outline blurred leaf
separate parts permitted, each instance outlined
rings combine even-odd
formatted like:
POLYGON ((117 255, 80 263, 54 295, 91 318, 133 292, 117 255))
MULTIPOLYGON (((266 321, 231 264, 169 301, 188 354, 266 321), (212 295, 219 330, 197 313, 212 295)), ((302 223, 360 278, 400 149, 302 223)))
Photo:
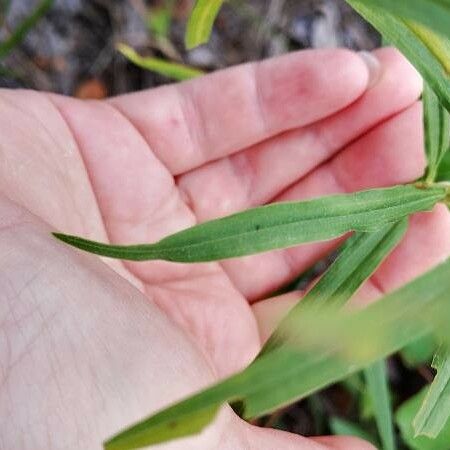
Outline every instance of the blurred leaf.
POLYGON ((154 57, 142 57, 132 48, 122 43, 117 45, 117 50, 124 56, 134 64, 142 68, 176 80, 184 80, 193 78, 204 74, 204 72, 200 70, 183 64, 167 61, 163 59, 154 57))
POLYGON ((427 394, 413 422, 414 430, 416 436, 426 436, 432 438, 436 438, 445 426, 450 416, 450 355, 446 351, 443 355, 438 352, 438 356, 433 366, 437 370, 437 374, 427 393, 427 394))
POLYGON ((326 307, 340 308, 351 298, 363 283, 372 275, 383 260, 401 240, 407 229, 408 220, 404 219, 400 222, 388 225, 373 233, 356 233, 344 243, 338 256, 334 262, 319 280, 297 305, 290 310, 288 315, 282 320, 260 353, 259 357, 284 343, 286 330, 296 326, 297 322, 301 321, 304 310, 307 308, 311 311, 326 307))
POLYGON ((436 341, 432 335, 428 335, 418 340, 413 342, 407 346, 401 351, 401 355, 404 362, 408 367, 413 368, 420 366, 420 365, 429 363, 432 359, 437 347, 436 341))
POLYGON ((384 450, 393 450, 396 448, 392 414, 391 401, 385 361, 382 360, 375 363, 364 370, 368 392, 372 403, 376 421, 384 450))
MULTIPOLYGON (((358 2, 368 8, 375 8, 379 9, 383 12, 389 12, 400 17, 412 19, 444 34, 450 37, 450 0, 358 0, 358 2)), ((348 0, 351 5, 354 0, 348 0)))
POLYGON ((173 14, 172 7, 166 7, 162 7, 154 8, 148 13, 147 24, 150 31, 157 37, 166 39, 169 33, 173 14))
POLYGON ((48 11, 51 7, 53 3, 53 0, 42 0, 30 15, 21 22, 21 23, 6 40, 0 43, 0 60, 6 56, 17 46, 21 43, 27 34, 48 11))
POLYGON ((95 254, 128 260, 145 260, 158 259, 182 262, 204 262, 242 256, 296 245, 308 242, 321 241, 341 236, 350 231, 372 231, 415 212, 429 210, 437 203, 446 197, 446 189, 441 187, 419 188, 409 185, 326 197, 300 202, 290 202, 273 204, 252 209, 220 219, 207 222, 169 236, 154 244, 123 246, 102 244, 77 237, 55 233, 55 237, 73 246, 95 254))
POLYGON ((186 46, 188 50, 208 42, 216 18, 225 0, 197 0, 188 22, 185 39, 186 46))
POLYGON ((450 141, 450 115, 440 102, 433 90, 425 82, 423 97, 425 136, 425 145, 428 163, 426 179, 428 182, 432 182, 436 179, 440 163, 449 147, 450 141))
MULTIPOLYGON (((164 442, 171 436, 186 436, 199 432, 198 427, 190 430, 191 421, 204 424, 214 419, 219 406, 227 402, 237 403, 244 418, 248 419, 268 413, 296 399, 302 398, 383 358, 416 339, 429 333, 434 329, 441 331, 450 319, 450 309, 448 305, 450 293, 450 259, 445 263, 364 309, 354 312, 315 310, 305 308, 302 320, 292 332, 289 343, 268 353, 256 360, 245 370, 197 394, 154 415, 114 437, 104 445, 107 450, 124 450, 164 442)), ((450 337, 447 333, 442 333, 442 338, 448 341, 450 337)))
POLYGON ((373 436, 369 433, 363 428, 357 424, 337 417, 332 417, 330 420, 330 428, 334 436, 335 435, 348 436, 352 436, 357 437, 373 444, 373 445, 377 445, 377 443, 373 436))
POLYGON ((404 403, 398 410, 396 414, 396 421, 399 428, 403 439, 412 450, 449 450, 450 446, 450 421, 448 420, 439 435, 434 439, 423 436, 416 437, 413 426, 413 421, 427 393, 428 388, 424 388, 422 391, 404 403))
MULTIPOLYGON (((369 6, 370 1, 360 0, 346 0, 351 6, 386 37, 392 44, 396 45, 415 66, 438 96, 445 107, 450 111, 450 75, 448 66, 450 59, 450 45, 448 39, 438 35, 433 31, 419 25, 415 22, 403 20, 384 10, 374 6, 369 6)), ((413 3, 423 3, 424 7, 432 3, 423 0, 411 1, 387 0, 392 5, 400 4, 413 10, 413 3)), ((446 30, 448 36, 450 33, 450 19, 444 15, 447 24, 446 30)), ((449 5, 450 9, 450 0, 448 0, 449 5)))

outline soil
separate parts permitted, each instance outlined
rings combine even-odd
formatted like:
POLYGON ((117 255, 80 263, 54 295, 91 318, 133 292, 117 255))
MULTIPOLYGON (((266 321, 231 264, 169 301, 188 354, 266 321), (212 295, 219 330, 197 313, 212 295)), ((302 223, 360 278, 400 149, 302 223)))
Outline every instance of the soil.
MULTIPOLYGON (((29 33, 23 42, 2 63, 3 70, 11 73, 0 76, 0 87, 25 87, 72 95, 91 96, 113 95, 147 88, 170 82, 167 78, 133 67, 115 49, 115 43, 124 42, 145 54, 167 57, 210 71, 241 63, 265 58, 298 49, 343 46, 355 49, 372 49, 380 43, 379 36, 347 6, 343 0, 234 0, 227 2, 219 17, 210 43, 197 49, 187 52, 182 44, 186 21, 193 1, 181 0, 173 2, 172 19, 166 36, 157 36, 148 25, 170 1, 118 0, 55 0, 52 8, 29 33)), ((3 26, 0 30, 0 40, 18 25, 32 10, 37 0, 12 0, 3 26)))

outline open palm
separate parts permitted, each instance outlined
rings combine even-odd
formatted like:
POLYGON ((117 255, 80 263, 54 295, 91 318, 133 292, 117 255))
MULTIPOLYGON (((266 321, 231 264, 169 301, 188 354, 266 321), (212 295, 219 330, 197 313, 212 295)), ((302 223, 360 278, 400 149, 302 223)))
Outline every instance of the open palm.
MULTIPOLYGON (((419 177, 424 169, 420 103, 421 80, 408 63, 393 49, 376 51, 377 62, 365 63, 362 57, 344 50, 305 51, 258 64, 245 65, 188 82, 98 102, 84 102, 43 93, 0 91, 0 402, 0 449, 100 449, 102 441, 117 430, 218 379, 246 366, 256 354, 265 335, 293 299, 293 295, 261 301, 334 248, 338 242, 319 243, 220 263, 185 265, 162 262, 121 263, 83 254, 53 240, 51 229, 121 244, 150 242, 202 221, 268 202, 304 198, 407 182, 419 177)), ((359 301, 369 301, 443 260, 450 254, 450 236, 440 230, 450 226, 449 214, 443 206, 414 217, 406 238, 359 294, 359 301)), ((320 438, 312 440, 269 430, 260 430, 243 423, 226 407, 215 424, 199 437, 160 447, 170 449, 268 450, 365 449, 371 446, 349 438, 320 438)))

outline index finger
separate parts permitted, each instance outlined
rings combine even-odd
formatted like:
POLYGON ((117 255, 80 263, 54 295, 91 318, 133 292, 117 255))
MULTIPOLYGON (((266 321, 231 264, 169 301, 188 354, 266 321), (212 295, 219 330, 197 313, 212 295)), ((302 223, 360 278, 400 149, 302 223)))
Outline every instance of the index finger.
POLYGON ((367 87, 372 73, 376 72, 376 62, 344 49, 330 50, 310 50, 292 53, 266 61, 246 64, 218 72, 186 82, 114 98, 110 101, 140 132, 157 156, 175 176, 214 160, 228 155, 287 130, 307 125, 324 118, 344 108, 360 97, 367 87))

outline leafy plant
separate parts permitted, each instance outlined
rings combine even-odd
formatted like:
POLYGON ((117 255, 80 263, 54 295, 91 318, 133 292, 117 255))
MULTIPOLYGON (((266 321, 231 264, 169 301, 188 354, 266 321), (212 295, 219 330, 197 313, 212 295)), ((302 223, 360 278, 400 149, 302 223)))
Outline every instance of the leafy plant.
MULTIPOLYGON (((357 371, 364 370, 369 395, 384 450, 392 450, 396 447, 386 369, 383 358, 405 347, 429 339, 439 339, 447 350, 450 338, 445 329, 449 319, 450 260, 361 311, 354 311, 342 308, 403 237, 410 214, 431 209, 438 203, 449 204, 450 194, 449 110, 450 106, 450 0, 346 0, 350 5, 404 53, 423 75, 427 83, 424 90, 425 141, 428 166, 425 177, 413 184, 320 198, 308 201, 277 204, 256 208, 196 226, 150 244, 127 246, 108 245, 62 234, 54 234, 62 241, 95 254, 129 260, 161 259, 189 263, 225 259, 334 238, 353 231, 334 263, 305 297, 282 321, 253 363, 243 371, 156 414, 120 433, 104 444, 107 450, 126 450, 159 443, 199 432, 212 421, 223 404, 228 403, 245 419, 253 419, 310 394, 357 371)), ((396 417, 405 440, 412 449, 445 449, 450 411, 450 359, 447 352, 439 351, 436 361, 437 376, 427 392, 403 405, 396 417)), ((207 41, 224 0, 197 0, 187 27, 186 43, 189 49, 207 41)), ((334 421, 334 429, 352 429, 355 434, 363 434, 348 423, 334 421)), ((133 58, 139 58, 130 49, 122 48, 133 58)))

